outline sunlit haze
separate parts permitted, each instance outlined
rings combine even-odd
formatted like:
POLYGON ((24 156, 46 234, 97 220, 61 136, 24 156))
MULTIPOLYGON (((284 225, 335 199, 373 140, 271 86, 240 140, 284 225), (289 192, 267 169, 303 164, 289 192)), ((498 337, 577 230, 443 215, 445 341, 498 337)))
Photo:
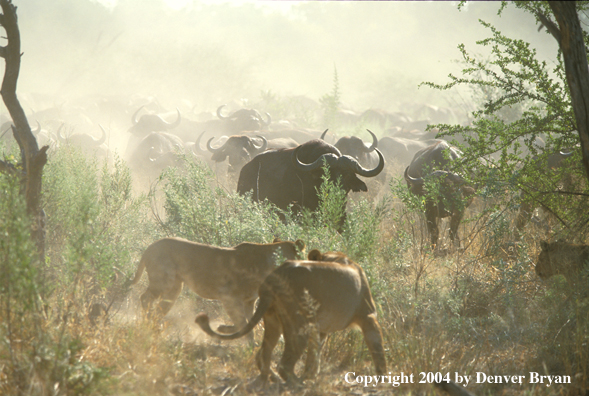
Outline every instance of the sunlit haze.
POLYGON ((156 98, 165 110, 213 111, 221 104, 236 101, 251 106, 260 101, 261 91, 283 96, 303 95, 315 100, 332 91, 335 69, 338 75, 342 106, 357 111, 379 107, 393 112, 408 101, 446 105, 452 102, 451 94, 417 86, 422 81, 445 83, 449 74, 460 70, 458 45, 463 42, 472 53, 484 51, 474 43, 491 35, 479 22, 478 18, 491 22, 506 35, 530 41, 541 57, 553 63, 557 49, 555 41, 544 31, 539 32, 532 16, 508 6, 501 17, 496 16, 500 4, 495 2, 475 2, 459 11, 456 2, 319 2, 152 0, 96 0, 16 1, 22 38, 23 59, 18 91, 29 111, 37 111, 83 97, 104 95, 121 97, 156 98))

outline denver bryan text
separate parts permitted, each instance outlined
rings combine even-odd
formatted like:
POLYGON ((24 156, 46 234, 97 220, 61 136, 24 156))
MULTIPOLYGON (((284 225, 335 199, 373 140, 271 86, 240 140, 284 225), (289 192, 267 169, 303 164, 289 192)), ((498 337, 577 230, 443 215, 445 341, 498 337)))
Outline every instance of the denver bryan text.
MULTIPOLYGON (((481 372, 476 372, 476 383, 491 383, 522 384, 526 379, 526 375, 488 375, 481 372)), ((566 375, 561 376, 557 375, 541 375, 536 372, 530 372, 526 383, 533 384, 545 384, 548 388, 553 384, 571 384, 571 377, 566 375)))

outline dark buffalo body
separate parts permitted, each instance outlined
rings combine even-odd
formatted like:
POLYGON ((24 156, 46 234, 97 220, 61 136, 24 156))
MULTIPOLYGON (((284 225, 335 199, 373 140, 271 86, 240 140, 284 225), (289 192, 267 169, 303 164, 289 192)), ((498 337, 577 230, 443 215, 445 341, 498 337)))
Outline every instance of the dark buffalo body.
MULTIPOLYGON (((365 144, 363 140, 355 136, 346 136, 339 139, 334 146, 340 151, 342 155, 347 155, 356 159, 361 165, 374 167, 378 162, 379 158, 375 151, 378 145, 378 138, 369 130, 367 130, 372 137, 372 144, 370 145, 365 144)), ((327 130, 320 136, 324 140, 327 130)))
POLYGON ((152 177, 156 177, 165 167, 177 165, 178 157, 177 155, 182 152, 184 146, 182 140, 175 135, 164 132, 151 132, 139 142, 129 159, 129 164, 131 169, 144 172, 148 174, 152 177))
POLYGON ((428 196, 425 205, 425 212, 427 225, 432 245, 437 245, 439 237, 438 220, 450 216, 450 237, 453 242, 459 243, 457 231, 465 209, 471 203, 474 189, 466 185, 464 179, 457 174, 447 171, 450 162, 461 157, 461 152, 456 148, 450 145, 445 141, 440 141, 417 152, 410 165, 406 168, 404 176, 408 187, 412 193, 421 196, 427 196, 426 185, 426 180, 435 178, 439 180, 438 196, 428 196))
POLYGON ((177 110, 177 116, 175 121, 171 122, 165 121, 160 115, 152 114, 144 114, 138 119, 138 115, 145 106, 141 106, 132 116, 132 127, 128 130, 133 135, 141 138, 152 132, 157 132, 168 131, 179 126, 181 122, 181 116, 179 110, 177 110))
POLYGON ((169 122, 165 121, 160 115, 154 114, 144 114, 139 117, 139 114, 144 107, 140 107, 131 117, 132 125, 129 131, 133 136, 141 138, 152 132, 170 132, 171 130, 185 142, 193 142, 200 132, 205 131, 212 136, 229 135, 234 135, 239 134, 245 131, 258 131, 263 129, 267 129, 271 122, 271 116, 266 112, 266 120, 256 109, 240 109, 226 116, 222 115, 222 110, 226 105, 222 105, 217 110, 218 119, 210 120, 202 122, 187 120, 183 120, 178 109, 176 120, 169 122))
POLYGON ((271 122, 271 116, 266 112, 266 121, 256 109, 240 109, 227 116, 223 116, 221 113, 222 108, 226 105, 222 105, 217 110, 217 117, 225 123, 226 131, 231 134, 235 134, 244 131, 256 131, 264 129, 267 129, 271 122))
POLYGON ((387 161, 395 161, 399 164, 404 165, 409 164, 418 151, 426 148, 435 143, 434 140, 425 141, 414 139, 399 137, 394 137, 386 136, 379 140, 378 146, 387 161))
POLYGON ((384 166, 384 158, 378 150, 379 162, 374 169, 365 169, 353 158, 349 156, 342 156, 340 150, 320 139, 314 139, 295 148, 267 151, 257 156, 242 168, 238 182, 237 191, 242 194, 252 191, 252 198, 256 201, 262 201, 267 199, 281 209, 285 210, 292 203, 296 211, 303 207, 312 210, 317 209, 319 202, 317 191, 322 182, 323 168, 324 158, 329 166, 331 180, 335 181, 341 177, 341 184, 344 191, 367 191, 367 185, 357 176, 373 177, 379 174, 384 166))
MULTIPOLYGON (((220 147, 214 148, 211 145, 211 141, 215 138, 210 138, 207 143, 207 150, 212 153, 211 159, 216 162, 222 162, 228 159, 229 165, 228 172, 234 172, 240 170, 245 163, 249 162, 252 158, 266 150, 267 146, 267 141, 264 137, 259 136, 260 143, 258 145, 253 138, 245 135, 235 135, 229 137, 227 141, 220 147)), ((200 145, 200 136, 196 143, 200 145)))

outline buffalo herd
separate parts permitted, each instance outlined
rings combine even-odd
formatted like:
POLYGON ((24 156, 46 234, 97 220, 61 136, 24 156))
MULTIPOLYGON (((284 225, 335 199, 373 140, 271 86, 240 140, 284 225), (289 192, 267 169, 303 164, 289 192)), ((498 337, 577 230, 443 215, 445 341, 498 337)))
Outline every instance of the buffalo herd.
MULTIPOLYGON (((182 112, 178 109, 168 112, 155 102, 136 105, 125 112, 114 111, 123 106, 105 101, 98 104, 99 110, 109 115, 100 119, 87 110, 77 111, 74 117, 61 110, 37 112, 29 119, 37 125, 33 130, 40 144, 74 146, 87 154, 109 159, 116 155, 125 159, 139 182, 139 189, 147 187, 168 167, 181 165, 185 158, 206 164, 214 170, 226 189, 236 191, 243 195, 249 194, 254 201, 269 201, 279 209, 297 212, 304 208, 314 212, 319 205, 318 191, 323 179, 323 166, 329 166, 331 181, 339 181, 344 193, 359 192, 388 187, 389 180, 402 174, 410 193, 423 200, 426 227, 432 247, 440 244, 440 219, 449 218, 449 238, 459 247, 458 229, 467 208, 475 196, 475 188, 467 182, 468 175, 454 170, 453 163, 461 157, 461 151, 437 137, 437 130, 424 131, 427 121, 415 121, 406 114, 370 109, 354 118, 359 124, 379 128, 380 138, 368 128, 369 142, 355 135, 337 136, 331 132, 298 127, 296 121, 273 120, 270 114, 253 109, 222 105, 210 113, 182 112)), ((524 201, 515 223, 520 232, 531 217, 535 207, 524 201)), ((11 141, 10 121, 5 121, 0 130, 0 139, 7 150, 15 146, 11 141)), ((428 115, 430 121, 444 121, 445 111, 427 105, 421 112, 428 115)), ((571 152, 558 152, 550 157, 548 167, 559 167, 571 152)), ((342 120, 349 122, 352 113, 348 112, 342 120)))

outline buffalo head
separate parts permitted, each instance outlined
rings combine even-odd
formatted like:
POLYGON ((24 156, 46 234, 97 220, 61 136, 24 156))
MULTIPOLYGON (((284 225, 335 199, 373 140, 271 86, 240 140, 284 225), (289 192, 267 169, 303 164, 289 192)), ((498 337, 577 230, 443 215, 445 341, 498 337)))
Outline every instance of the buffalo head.
POLYGON ((257 137, 263 141, 260 145, 256 145, 255 141, 248 136, 242 135, 230 136, 223 145, 217 148, 211 147, 211 141, 215 138, 210 138, 207 143, 207 150, 213 154, 211 158, 214 161, 221 162, 228 158, 229 166, 228 171, 232 172, 239 171, 245 163, 249 162, 252 158, 266 150, 268 144, 266 139, 262 136, 257 137))
POLYGON ((323 165, 327 163, 330 173, 330 179, 334 181, 341 180, 341 187, 346 193, 350 191, 367 191, 367 186, 359 177, 375 177, 383 170, 385 161, 381 153, 375 149, 380 161, 374 168, 368 169, 359 164, 354 158, 344 155, 335 147, 319 139, 314 139, 294 148, 270 150, 260 154, 242 168, 238 182, 237 190, 241 195, 252 191, 252 198, 256 201, 268 200, 282 210, 286 210, 290 207, 296 212, 304 208, 314 211, 318 208, 320 200, 318 192, 322 182, 323 170, 323 165))
POLYGON ((241 109, 234 112, 228 116, 222 116, 221 111, 225 105, 221 105, 217 110, 217 115, 219 119, 225 121, 229 126, 228 130, 232 133, 239 133, 245 131, 256 131, 265 129, 271 124, 271 116, 266 112, 267 120, 264 120, 261 114, 256 109, 241 109))
MULTIPOLYGON (((335 143, 335 147, 337 147, 343 155, 348 155, 354 158, 362 164, 373 166, 377 162, 378 158, 374 152, 378 145, 378 138, 371 131, 367 129, 372 137, 372 144, 368 145, 364 143, 361 139, 355 136, 346 136, 341 138, 335 143)), ((327 130, 320 136, 324 140, 327 130)))
POLYGON ((439 141, 428 147, 419 151, 415 156, 412 162, 405 170, 404 175, 408 187, 412 194, 426 197, 425 204, 425 214, 432 245, 436 245, 439 237, 438 220, 450 216, 450 237, 453 242, 459 243, 457 230, 466 208, 472 201, 475 190, 459 175, 442 169, 448 166, 449 162, 460 157, 461 152, 444 141, 439 141))
POLYGON ((137 117, 139 113, 145 106, 141 106, 132 116, 132 120, 133 126, 129 130, 129 132, 138 137, 143 137, 152 132, 163 132, 175 128, 180 125, 181 119, 180 111, 177 108, 177 119, 172 122, 165 121, 161 116, 154 114, 145 114, 138 118, 137 117))
POLYGON ((292 156, 292 160, 297 170, 304 172, 315 172, 318 178, 323 173, 319 171, 325 163, 329 168, 331 181, 336 181, 340 176, 342 179, 342 187, 347 192, 352 191, 356 192, 363 191, 367 191, 367 187, 365 183, 357 177, 358 175, 364 177, 375 177, 383 170, 385 162, 384 158, 378 149, 375 150, 379 158, 378 164, 373 169, 365 169, 354 157, 347 155, 339 155, 332 153, 323 154, 313 162, 308 164, 302 163, 298 157, 298 152, 302 146, 298 146, 293 152, 292 156))

